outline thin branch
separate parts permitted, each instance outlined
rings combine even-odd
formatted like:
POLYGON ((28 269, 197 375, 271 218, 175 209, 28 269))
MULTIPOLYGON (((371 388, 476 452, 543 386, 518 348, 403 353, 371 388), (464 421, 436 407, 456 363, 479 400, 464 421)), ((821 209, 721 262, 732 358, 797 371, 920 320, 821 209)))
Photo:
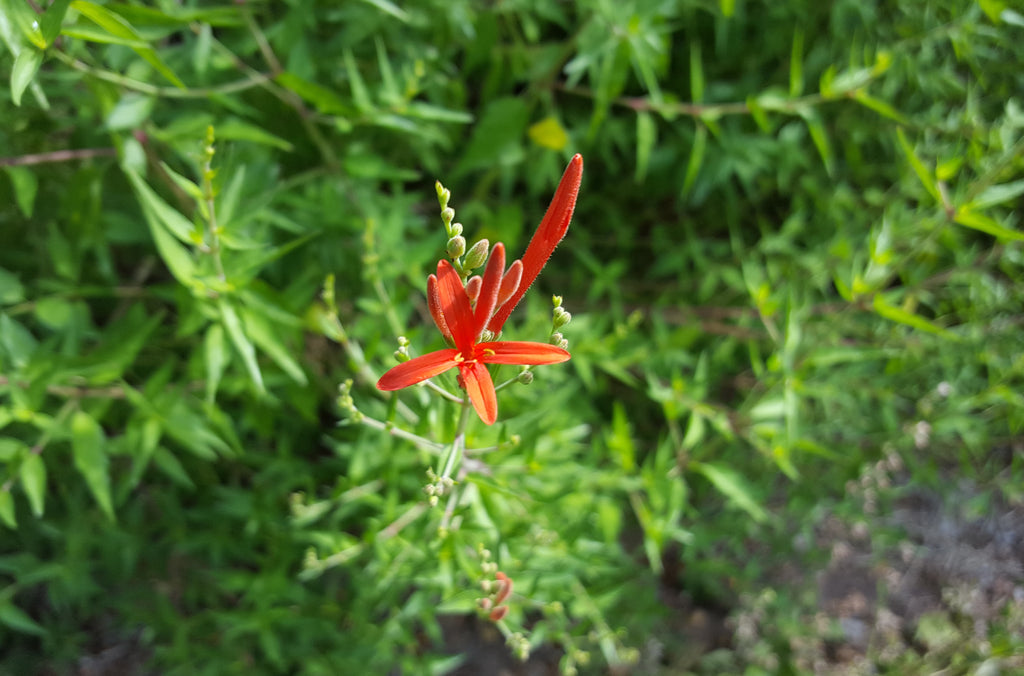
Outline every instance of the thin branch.
POLYGON ((116 157, 116 151, 112 148, 92 148, 88 149, 63 150, 10 157, 0 158, 0 166, 28 166, 32 165, 90 159, 98 157, 116 157))

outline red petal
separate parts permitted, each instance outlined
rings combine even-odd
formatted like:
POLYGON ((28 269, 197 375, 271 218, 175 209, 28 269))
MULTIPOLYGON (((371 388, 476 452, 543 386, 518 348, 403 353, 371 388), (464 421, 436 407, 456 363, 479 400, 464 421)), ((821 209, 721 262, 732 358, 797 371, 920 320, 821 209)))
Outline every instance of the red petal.
POLYGON ((481 343, 475 347, 477 359, 483 363, 500 364, 538 365, 561 363, 570 359, 570 353, 564 349, 548 344, 535 342, 517 341, 498 341, 481 343))
POLYGON ((440 300, 438 292, 437 277, 432 274, 428 276, 427 285, 427 299, 429 311, 439 330, 449 344, 453 343, 451 332, 448 327, 444 317, 441 311, 440 300))
POLYGON ((457 365, 455 358, 458 353, 456 349, 444 349, 417 357, 393 367, 380 378, 377 384, 378 389, 385 391, 393 391, 416 384, 446 371, 457 365))
POLYGON ((493 247, 488 264, 483 277, 483 282, 479 294, 474 312, 475 340, 479 337, 480 333, 486 326, 495 308, 502 281, 505 263, 505 256, 504 245, 499 242, 493 247))
POLYGON ((468 296, 458 274, 447 260, 441 260, 438 265, 438 290, 441 312, 451 332, 456 348, 469 355, 476 338, 473 313, 468 296))
POLYGON ((460 371, 467 394, 475 410, 483 422, 490 425, 495 422, 497 414, 497 400, 494 385, 486 366, 478 361, 464 362, 460 364, 460 371))
POLYGON ((552 201, 549 206, 523 257, 523 276, 518 288, 509 300, 497 310, 487 327, 495 334, 499 333, 510 314, 536 278, 565 234, 571 220, 582 177, 583 163, 581 155, 576 154, 570 162, 562 177, 552 201))

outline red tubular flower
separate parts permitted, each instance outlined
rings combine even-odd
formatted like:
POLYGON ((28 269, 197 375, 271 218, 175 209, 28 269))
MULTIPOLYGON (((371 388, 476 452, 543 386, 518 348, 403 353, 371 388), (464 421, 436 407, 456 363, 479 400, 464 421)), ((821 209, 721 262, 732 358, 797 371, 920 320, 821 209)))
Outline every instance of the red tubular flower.
POLYGON ((485 364, 543 365, 564 362, 571 357, 566 350, 548 344, 522 341, 501 341, 477 342, 492 316, 498 298, 503 276, 505 257, 504 246, 500 243, 495 245, 483 277, 474 309, 458 274, 447 260, 439 261, 435 283, 428 279, 428 297, 431 313, 441 333, 452 340, 455 346, 419 356, 392 368, 381 377, 377 385, 380 390, 393 391, 418 383, 457 367, 462 385, 479 417, 488 425, 493 424, 497 416, 497 403, 495 387, 485 364))
POLYGON ((522 259, 522 275, 517 287, 511 297, 499 307, 486 327, 495 335, 500 333, 509 316, 538 275, 559 243, 565 235, 571 220, 582 177, 583 163, 581 155, 576 154, 571 160, 562 177, 552 200, 522 259))

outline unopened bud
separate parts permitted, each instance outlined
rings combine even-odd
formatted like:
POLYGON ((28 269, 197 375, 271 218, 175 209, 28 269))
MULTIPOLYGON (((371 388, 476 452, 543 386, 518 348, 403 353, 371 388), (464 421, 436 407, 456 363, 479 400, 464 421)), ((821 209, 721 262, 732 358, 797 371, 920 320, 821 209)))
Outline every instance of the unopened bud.
POLYGON ((487 258, 489 247, 489 241, 486 239, 481 239, 472 246, 466 255, 464 262, 464 268, 469 270, 477 268, 483 265, 487 258))
POLYGON ((450 207, 445 207, 441 212, 441 217, 445 224, 450 224, 453 219, 455 215, 455 211, 450 207))
POLYGON ((516 260, 510 266, 503 276, 499 290, 496 307, 500 307, 506 303, 509 299, 518 289, 522 277, 523 265, 521 260, 516 260))
POLYGON ((571 314, 560 307, 557 307, 553 314, 553 324, 555 328, 560 328, 568 324, 571 320, 571 314))
POLYGON ((502 620, 508 614, 509 608, 506 606, 500 606, 491 611, 489 615, 489 619, 494 622, 498 622, 502 620))
POLYGON ((566 339, 562 339, 555 345, 563 350, 567 350, 569 345, 569 341, 566 339))
POLYGON ((461 223, 453 223, 450 227, 450 232, 452 236, 461 235, 463 231, 463 227, 461 223))
POLYGON ((562 297, 558 295, 554 295, 553 297, 552 295, 552 302, 554 307, 558 307, 562 305, 563 299, 562 297))
POLYGON ((518 374, 517 378, 517 382, 521 384, 528 385, 532 383, 534 376, 533 372, 528 370, 524 370, 518 374))
POLYGON ((466 292, 471 302, 476 302, 482 287, 482 279, 479 275, 475 275, 468 280, 465 287, 466 292))
POLYGON ((454 259, 460 257, 465 253, 466 245, 465 238, 460 235, 457 235, 448 240, 446 250, 449 257, 454 259))

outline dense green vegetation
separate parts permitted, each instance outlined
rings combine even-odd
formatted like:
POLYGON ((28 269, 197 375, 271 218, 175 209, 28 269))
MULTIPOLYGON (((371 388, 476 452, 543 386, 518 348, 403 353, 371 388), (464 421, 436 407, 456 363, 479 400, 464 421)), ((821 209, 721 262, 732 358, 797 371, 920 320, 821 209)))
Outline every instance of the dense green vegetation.
MULTIPOLYGON (((0 1, 0 510, 0 673, 73 673, 88 663, 120 673, 207 674, 445 673, 478 657, 464 646, 501 634, 493 655, 548 660, 556 673, 821 673, 872 668, 878 673, 965 673, 1024 665, 1024 340, 1024 232, 1017 209, 1024 194, 1024 14, 1001 0, 798 1, 700 0, 439 2, 0 1), (508 340, 548 341, 555 293, 568 312, 569 363, 533 368, 533 382, 502 388, 497 424, 459 419, 462 407, 421 386, 385 394, 374 387, 401 344, 414 356, 443 347, 423 294, 453 231, 441 218, 434 181, 443 182, 469 245, 483 237, 520 257, 574 152, 585 158, 582 188, 569 234, 504 330, 508 340), (487 617, 495 596, 498 569, 516 584, 498 623, 487 617)), ((436 380, 457 393, 454 374, 436 380)))

